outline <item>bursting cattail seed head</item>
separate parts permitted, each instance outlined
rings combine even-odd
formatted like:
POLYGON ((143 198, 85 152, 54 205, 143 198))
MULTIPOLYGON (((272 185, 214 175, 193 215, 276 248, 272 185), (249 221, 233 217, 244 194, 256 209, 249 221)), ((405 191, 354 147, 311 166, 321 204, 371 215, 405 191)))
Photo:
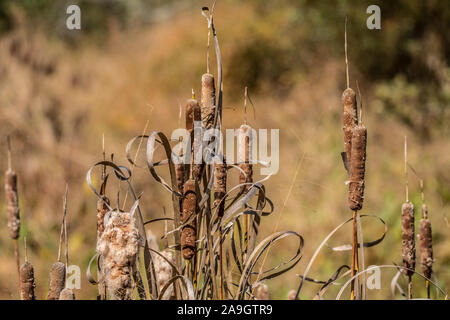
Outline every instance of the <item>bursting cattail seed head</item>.
POLYGON ((412 270, 415 270, 416 255, 415 242, 414 212, 414 205, 410 202, 405 202, 402 206, 402 217, 401 221, 402 227, 402 250, 403 266, 411 270, 404 270, 408 276, 412 276, 414 272, 412 270))
POLYGON ((20 267, 19 273, 20 275, 20 299, 23 300, 34 300, 36 299, 34 291, 35 287, 34 269, 31 263, 27 261, 20 267))
MULTIPOLYGON (((171 265, 164 259, 160 255, 156 254, 152 254, 153 259, 154 263, 155 272, 157 279, 158 283, 158 287, 160 291, 173 276, 173 269, 171 265)), ((175 264, 175 260, 173 256, 172 252, 166 249, 166 250, 160 252, 165 258, 175 264)), ((172 297, 173 293, 173 286, 169 286, 165 292, 163 297, 160 299, 164 300, 168 300, 172 297)))
POLYGON ((214 124, 215 106, 215 92, 214 75, 207 73, 202 75, 201 105, 201 115, 203 126, 207 129, 212 128, 214 124))
POLYGON ((5 178, 5 193, 7 210, 8 218, 8 226, 11 239, 18 239, 20 232, 20 210, 18 204, 17 180, 17 176, 15 172, 10 168, 6 171, 5 178))
POLYGON ((195 252, 196 231, 197 227, 196 219, 197 205, 197 197, 195 187, 195 181, 191 179, 185 182, 184 189, 184 197, 182 207, 182 212, 181 221, 183 224, 190 220, 190 222, 182 228, 181 243, 183 255, 184 259, 189 260, 192 258, 195 252))
POLYGON ((260 283, 256 286, 255 291, 255 299, 258 300, 270 300, 270 297, 268 287, 267 285, 263 283, 260 283))
POLYGON ((350 171, 348 200, 349 208, 353 211, 361 210, 364 198, 365 176, 366 147, 367 141, 367 131, 364 125, 360 124, 360 125, 352 129, 351 152, 350 171))
POLYGON ((356 94, 354 90, 348 87, 343 93, 342 98, 343 110, 342 119, 343 123, 344 139, 344 149, 348 165, 350 165, 351 158, 352 142, 352 132, 353 128, 357 126, 358 122, 357 117, 357 105, 356 94))
POLYGON ((123 212, 116 210, 110 212, 110 215, 105 224, 105 229, 97 245, 97 253, 103 258, 104 275, 104 279, 109 295, 112 300, 130 300, 134 289, 134 282, 132 278, 133 271, 136 267, 138 256, 140 242, 140 238, 133 215, 128 212, 123 212))
POLYGON ((75 295, 73 291, 74 290, 68 289, 70 288, 66 288, 62 290, 59 297, 59 300, 75 300, 75 295))
POLYGON ((287 299, 290 300, 295 300, 296 296, 296 290, 290 290, 287 296, 287 299))
POLYGON ((50 271, 49 290, 47 298, 47 300, 58 300, 60 295, 60 292, 64 289, 65 285, 65 281, 66 271, 65 265, 61 262, 55 262, 51 267, 50 271))
POLYGON ((425 277, 430 278, 432 273, 433 256, 432 239, 432 232, 430 220, 428 218, 428 210, 426 204, 422 204, 422 214, 423 218, 420 220, 419 227, 419 233, 418 235, 421 252, 421 268, 423 273, 425 277))

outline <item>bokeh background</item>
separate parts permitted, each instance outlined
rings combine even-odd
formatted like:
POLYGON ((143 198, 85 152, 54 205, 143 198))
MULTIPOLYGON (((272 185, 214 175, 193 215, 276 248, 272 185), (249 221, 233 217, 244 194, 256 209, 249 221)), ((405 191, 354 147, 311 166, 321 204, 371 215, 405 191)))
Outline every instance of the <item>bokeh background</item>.
MULTIPOLYGON (((275 213, 263 219, 260 239, 276 230, 294 230, 305 238, 304 256, 298 265, 287 274, 267 282, 272 299, 285 299, 288 291, 295 288, 317 246, 336 226, 352 216, 347 207, 346 175, 340 156, 343 147, 341 123, 341 95, 346 86, 344 56, 344 19, 349 16, 348 32, 351 87, 358 80, 363 98, 364 118, 368 131, 366 197, 362 213, 377 215, 386 221, 389 229, 384 242, 365 251, 367 265, 401 263, 400 208, 404 201, 403 138, 408 135, 410 164, 425 182, 425 196, 433 229, 436 281, 446 290, 450 284, 450 252, 448 214, 450 207, 450 68, 450 9, 446 1, 392 1, 218 0, 215 13, 215 23, 222 51, 224 72, 224 128, 237 128, 243 121, 243 88, 248 85, 254 108, 249 107, 249 123, 255 128, 280 128, 280 171, 266 183, 268 195, 275 204, 275 213), (368 30, 366 9, 371 3, 381 6, 382 30, 368 30)), ((95 253, 96 198, 86 185, 85 176, 90 166, 102 159, 102 133, 105 137, 106 150, 120 164, 126 165, 125 146, 132 137, 141 133, 148 122, 148 130, 160 130, 168 134, 179 125, 179 105, 190 97, 191 88, 199 92, 201 75, 206 72, 207 26, 200 7, 212 5, 208 1, 130 0, 95 1, 1 0, 0 5, 0 138, 0 168, 7 169, 6 134, 12 135, 13 165, 19 175, 19 192, 22 221, 21 240, 27 238, 29 259, 35 266, 38 299, 47 294, 49 266, 56 261, 65 185, 69 185, 68 207, 70 262, 82 268, 81 290, 75 292, 78 298, 94 299, 96 288, 88 283, 85 273, 90 257, 95 253), (66 6, 77 3, 81 8, 82 30, 66 30, 66 6)), ((341 264, 350 264, 350 252, 333 252, 330 247, 350 243, 352 227, 348 225, 341 229, 320 253, 309 274, 311 278, 327 280, 341 264)), ((170 206, 170 197, 144 169, 135 169, 133 181, 138 191, 143 192, 142 205, 146 219, 160 217, 170 206)), ((1 214, 0 222, 0 299, 18 298, 12 240, 8 238, 6 214, 1 214)), ((273 266, 294 252, 297 244, 286 239, 271 252, 265 267, 273 266)), ((387 270, 382 272, 382 289, 368 291, 368 297, 390 299, 390 281, 396 272, 387 270)), ((374 219, 362 220, 365 242, 378 238, 385 228, 374 219)), ((421 205, 418 179, 409 171, 410 197, 417 209, 421 205)), ((302 300, 312 298, 320 286, 306 283, 301 295, 302 300)), ((415 297, 423 297, 425 293, 423 280, 414 277, 415 297)), ((163 233, 163 225, 155 226, 152 231, 157 237, 163 233)), ((325 298, 334 298, 339 287, 330 289, 325 298)), ((0 201, 1 211, 5 212, 4 196, 1 192, 0 201)), ((120 187, 110 186, 113 198, 120 187)), ((215 57, 212 51, 212 70, 216 72, 215 57)))

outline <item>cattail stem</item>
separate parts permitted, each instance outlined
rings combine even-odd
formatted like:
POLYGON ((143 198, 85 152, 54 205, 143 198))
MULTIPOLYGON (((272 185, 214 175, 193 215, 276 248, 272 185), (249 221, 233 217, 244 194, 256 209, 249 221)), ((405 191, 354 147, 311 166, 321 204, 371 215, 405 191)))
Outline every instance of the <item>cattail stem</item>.
POLYGON ((15 239, 14 242, 14 250, 16 265, 17 270, 18 274, 18 278, 19 284, 21 280, 20 271, 20 263, 19 248, 18 239, 15 239))
POLYGON ((412 298, 412 276, 408 276, 408 299, 411 300, 412 298))
POLYGON ((405 183, 405 195, 406 201, 404 202, 409 202, 408 183, 408 179, 407 160, 407 137, 405 134, 404 141, 404 165, 405 183))
POLYGON ((349 88, 349 75, 348 58, 348 52, 347 36, 347 32, 348 16, 346 16, 345 23, 345 56, 346 72, 346 76, 347 88, 349 88))
MULTIPOLYGON (((351 264, 352 272, 351 274, 353 278, 357 272, 359 268, 358 261, 358 256, 357 252, 358 248, 357 233, 357 213, 356 209, 353 213, 353 227, 352 248, 352 266, 351 264)), ((350 299, 353 300, 355 299, 355 285, 356 279, 353 279, 351 283, 351 295, 350 299)))

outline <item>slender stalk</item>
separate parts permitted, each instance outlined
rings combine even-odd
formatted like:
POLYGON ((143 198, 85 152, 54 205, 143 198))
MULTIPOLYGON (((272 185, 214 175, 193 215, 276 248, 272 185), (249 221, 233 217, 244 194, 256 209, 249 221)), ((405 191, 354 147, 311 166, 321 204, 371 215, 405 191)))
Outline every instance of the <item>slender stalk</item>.
POLYGON ((345 56, 346 72, 346 76, 347 88, 349 88, 349 75, 348 58, 348 53, 347 36, 347 32, 348 16, 346 16, 345 23, 345 56))
MULTIPOLYGON (((353 278, 358 271, 358 267, 357 246, 357 213, 356 209, 353 213, 353 228, 352 249, 352 260, 351 269, 352 271, 351 274, 353 278)), ((355 299, 355 285, 356 279, 353 279, 351 283, 351 292, 350 299, 353 300, 355 299)))

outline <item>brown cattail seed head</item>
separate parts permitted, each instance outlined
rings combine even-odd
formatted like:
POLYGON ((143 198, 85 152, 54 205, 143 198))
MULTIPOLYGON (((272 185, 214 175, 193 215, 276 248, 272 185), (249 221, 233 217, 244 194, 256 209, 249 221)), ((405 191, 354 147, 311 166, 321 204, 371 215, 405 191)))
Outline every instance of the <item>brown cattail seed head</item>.
MULTIPOLYGON (((157 278, 158 287, 161 294, 162 289, 173 276, 173 269, 171 265, 163 258, 157 254, 152 254, 155 269, 155 273, 157 278)), ((165 258, 175 264, 175 261, 172 252, 166 249, 166 250, 160 252, 165 258)), ((161 299, 164 300, 168 300, 172 297, 173 293, 173 286, 169 286, 161 299)))
POLYGON ((367 130, 362 124, 353 129, 353 133, 351 143, 352 148, 351 150, 350 173, 348 202, 350 209, 353 211, 361 210, 363 205, 364 195, 365 179, 364 181, 365 172, 366 150, 367 130))
POLYGON ((101 196, 103 197, 97 201, 97 239, 99 239, 103 233, 104 231, 104 218, 106 214, 109 210, 108 206, 110 203, 109 199, 105 196, 101 196))
POLYGON ((68 288, 66 288, 62 290, 59 297, 59 300, 75 300, 75 296, 74 292, 70 289, 68 288))
POLYGON ((138 256, 140 241, 139 233, 135 225, 135 220, 131 213, 116 211, 111 211, 110 216, 105 225, 105 229, 97 245, 97 252, 103 260, 105 282, 109 295, 112 300, 130 300, 134 289, 134 283, 132 279, 132 274, 136 267, 138 256))
POLYGON ((192 258, 195 252, 196 230, 197 224, 196 226, 197 197, 195 187, 195 181, 191 179, 185 182, 184 189, 184 197, 182 207, 182 212, 181 221, 183 224, 190 220, 190 222, 182 228, 181 242, 183 254, 184 259, 188 260, 192 258))
POLYGON ((181 164, 176 164, 175 166, 175 170, 177 185, 178 192, 183 193, 184 178, 185 170, 185 166, 182 162, 181 164))
POLYGON ((60 262, 56 262, 51 266, 50 273, 49 291, 48 293, 47 300, 58 300, 59 298, 60 292, 64 289, 65 285, 65 281, 66 269, 64 264, 60 262))
POLYGON ((357 126, 358 121, 357 118, 357 109, 356 94, 354 90, 348 87, 343 93, 342 98, 343 110, 342 119, 343 123, 344 139, 344 149, 348 163, 351 158, 352 141, 352 131, 355 126, 357 126))
POLYGON ((425 277, 430 278, 432 273, 433 256, 432 239, 432 232, 430 220, 427 217, 427 213, 424 214, 424 211, 427 212, 427 208, 425 204, 422 205, 422 210, 424 218, 420 220, 419 227, 419 233, 418 235, 421 252, 421 268, 423 273, 425 277))
POLYGON ((17 174, 11 169, 7 169, 5 176, 5 193, 7 209, 8 217, 8 225, 11 239, 18 239, 20 231, 20 212, 18 204, 17 179, 17 174))
MULTIPOLYGON (((203 167, 202 151, 201 147, 202 143, 202 137, 201 128, 197 128, 195 131, 195 123, 194 125, 194 136, 192 146, 191 162, 192 166, 192 175, 195 180, 199 181, 202 175, 203 167)), ((193 112, 193 120, 196 122, 201 124, 201 109, 199 105, 196 100, 192 100, 194 101, 193 112)))
POLYGON ((226 195, 227 170, 227 167, 224 159, 223 161, 220 160, 216 160, 214 164, 214 207, 216 207, 218 217, 223 217, 224 213, 225 205, 225 200, 223 199, 226 195))
POLYGON ((31 263, 27 261, 20 267, 19 274, 20 272, 20 288, 19 286, 21 300, 35 300, 36 298, 34 293, 35 285, 34 273, 34 269, 31 263))
POLYGON ((411 277, 414 272, 412 270, 415 270, 416 251, 415 246, 415 238, 414 215, 414 207, 411 202, 407 202, 402 205, 402 217, 401 221, 402 225, 402 250, 403 266, 411 270, 405 270, 406 274, 411 277))
MULTIPOLYGON (((239 166, 242 170, 239 176, 239 184, 249 183, 253 183, 253 170, 251 162, 251 158, 253 145, 252 136, 252 130, 250 126, 246 125, 241 125, 239 130, 238 137, 238 158, 239 166)), ((248 184, 244 186, 241 188, 246 191, 252 186, 248 184)))
POLYGON ((204 128, 208 129, 212 128, 214 124, 215 106, 215 92, 214 75, 207 73, 202 75, 201 105, 201 116, 204 128))
POLYGON ((185 109, 186 123, 186 128, 190 133, 194 128, 194 120, 197 121, 201 121, 201 110, 197 100, 193 99, 188 99, 186 105, 185 109))

